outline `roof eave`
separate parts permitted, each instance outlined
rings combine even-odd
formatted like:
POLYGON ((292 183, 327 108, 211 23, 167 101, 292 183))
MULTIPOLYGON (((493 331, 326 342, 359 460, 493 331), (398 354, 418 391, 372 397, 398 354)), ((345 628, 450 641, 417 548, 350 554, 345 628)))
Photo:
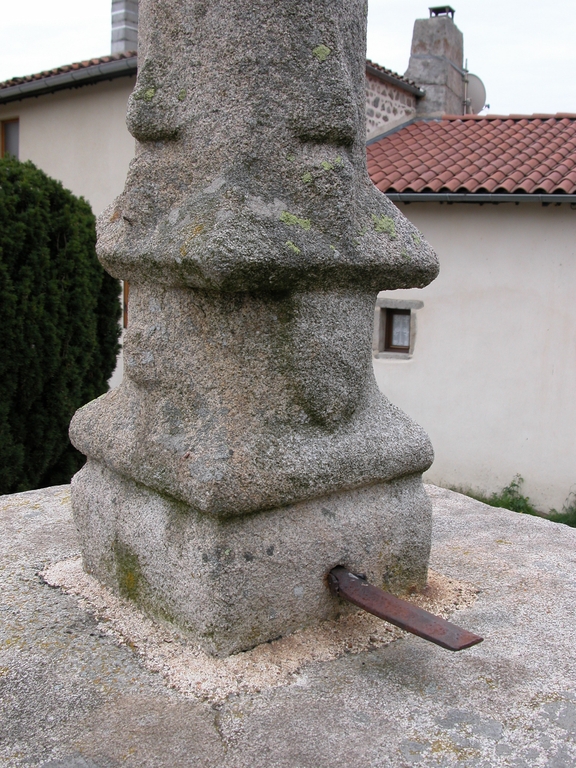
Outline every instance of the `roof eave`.
POLYGON ((366 72, 380 79, 414 95, 420 98, 425 97, 425 90, 424 90, 401 79, 397 78, 366 63, 366 72))
POLYGON ((72 87, 78 87, 125 76, 135 75, 137 70, 137 56, 106 62, 49 76, 38 80, 33 80, 0 90, 0 104, 36 97, 72 87))
POLYGON ((576 203, 576 194, 542 194, 512 193, 409 193, 383 192, 392 202, 434 202, 467 203, 536 203, 548 204, 576 203))

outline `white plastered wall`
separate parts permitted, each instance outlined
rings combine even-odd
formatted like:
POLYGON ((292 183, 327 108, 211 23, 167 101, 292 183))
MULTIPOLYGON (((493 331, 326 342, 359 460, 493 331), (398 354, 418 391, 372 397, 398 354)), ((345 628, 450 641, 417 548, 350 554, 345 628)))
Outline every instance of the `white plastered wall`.
POLYGON ((525 479, 524 491, 542 510, 560 509, 571 490, 576 490, 576 214, 568 205, 544 207, 538 204, 506 204, 494 205, 426 203, 400 206, 401 210, 420 229, 439 255, 442 272, 435 282, 423 289, 383 292, 380 296, 422 300, 412 359, 374 359, 374 371, 381 391, 427 429, 437 457, 425 478, 434 483, 491 492, 500 491, 518 473, 525 479))
POLYGON ((97 215, 122 191, 129 163, 134 154, 135 144, 126 127, 125 118, 128 97, 134 87, 135 77, 124 77, 74 89, 69 89, 0 106, 0 120, 19 118, 20 145, 19 150, 20 159, 32 161, 50 176, 61 181, 67 189, 86 198, 97 215))

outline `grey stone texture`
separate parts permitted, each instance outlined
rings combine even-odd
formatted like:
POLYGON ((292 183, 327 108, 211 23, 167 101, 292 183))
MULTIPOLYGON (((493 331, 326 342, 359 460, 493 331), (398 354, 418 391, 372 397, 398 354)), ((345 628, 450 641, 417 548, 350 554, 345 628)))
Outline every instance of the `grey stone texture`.
POLYGON ((340 616, 347 607, 332 596, 326 586, 326 574, 339 563, 393 590, 426 583, 430 535, 430 508, 419 475, 275 509, 265 514, 231 518, 216 525, 210 518, 92 462, 73 480, 75 519, 80 531, 85 568, 111 589, 145 606, 148 612, 183 627, 209 654, 226 656, 315 623, 340 616))
MULTIPOLYGON (((163 532, 178 508, 189 533, 218 543, 233 518, 246 520, 238 524, 235 551, 252 551, 254 537, 269 540, 278 520, 290 519, 294 505, 326 497, 343 526, 326 534, 319 563, 335 562, 348 538, 353 562, 371 534, 375 546, 362 567, 384 584, 390 571, 398 572, 398 545, 408 529, 417 538, 403 568, 404 587, 423 582, 430 531, 423 513, 418 475, 432 463, 432 452, 426 433, 378 393, 371 367, 371 330, 374 300, 378 290, 426 285, 438 273, 437 257, 401 213, 369 182, 365 154, 365 3, 361 0, 289 0, 285 3, 172 0, 161 3, 140 2, 139 76, 128 107, 128 125, 138 144, 123 193, 99 219, 99 259, 111 273, 131 283, 130 317, 125 342, 125 376, 121 387, 79 410, 71 426, 72 441, 90 460, 74 486, 74 506, 88 568, 107 584, 121 569, 119 549, 105 549, 116 539, 138 556, 138 568, 144 570, 142 546, 128 542, 128 510, 145 503, 130 534, 144 539, 148 518, 163 532), (377 556, 377 543, 393 512, 397 478, 406 478, 403 511, 396 514, 399 538, 390 541, 390 563, 377 556), (375 486, 366 510, 352 511, 357 490, 375 486), (411 507, 423 523, 417 531, 411 522, 411 507), (97 509, 106 522, 90 524, 97 509)), ((290 544, 291 559, 279 565, 263 560, 261 570, 207 570, 207 594, 220 593, 221 614, 214 624, 222 633, 238 578, 248 593, 282 594, 285 577, 303 584, 311 572, 309 556, 290 544)), ((226 634, 212 644, 206 637, 206 620, 186 606, 193 586, 186 573, 176 589, 174 567, 158 553, 150 570, 156 582, 134 596, 154 612, 169 585, 174 591, 165 608, 217 651, 232 647, 226 634)), ((306 624, 319 604, 327 605, 323 580, 317 580, 313 596, 285 605, 284 627, 306 624)), ((312 535, 321 501, 304 506, 292 535, 312 535)), ((253 638, 274 637, 282 622, 270 623, 263 608, 253 638)), ((246 647, 246 634, 239 628, 235 647, 246 647)), ((171 553, 180 546, 175 538, 166 546, 171 553)))
POLYGON ((71 513, 67 486, 0 498, 0 611, 0 767, 5 768, 253 768, 473 768, 571 768, 576 762, 576 529, 490 507, 461 495, 427 486, 434 507, 431 567, 441 574, 476 585, 480 592, 474 605, 453 615, 451 620, 485 637, 483 644, 454 655, 411 635, 382 648, 306 666, 288 686, 232 696, 216 705, 183 696, 162 683, 162 676, 146 670, 130 647, 116 644, 75 598, 50 587, 38 577, 37 571, 78 553, 79 544, 71 513))
POLYGON ((413 80, 426 91, 426 96, 417 102, 417 116, 440 116, 444 114, 464 114, 463 47, 463 36, 450 17, 444 16, 415 20, 409 66, 404 76, 413 80))

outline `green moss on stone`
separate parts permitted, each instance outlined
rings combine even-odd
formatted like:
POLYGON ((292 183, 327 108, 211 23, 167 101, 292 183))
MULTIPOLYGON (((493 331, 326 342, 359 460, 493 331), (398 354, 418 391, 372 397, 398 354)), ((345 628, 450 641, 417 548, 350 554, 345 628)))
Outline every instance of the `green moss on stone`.
POLYGON ((177 97, 179 101, 184 101, 187 95, 187 93, 186 89, 181 89, 178 94, 178 97, 177 97))
POLYGON ((421 238, 418 233, 414 233, 414 231, 412 234, 412 238, 416 246, 418 246, 422 243, 421 238))
POLYGON ((327 161, 322 161, 321 165, 324 170, 326 171, 333 170, 334 166, 333 164, 327 161))
POLYGON ((116 539, 114 543, 113 549, 116 566, 116 575, 119 591, 122 596, 135 601, 139 595, 142 579, 141 569, 137 555, 127 546, 116 539))
POLYGON ((322 44, 313 49, 313 53, 320 62, 324 62, 328 58, 331 53, 331 49, 325 45, 322 44))
POLYGON ((307 184, 312 182, 313 180, 312 174, 309 172, 307 172, 302 175, 301 180, 305 183, 307 184))
POLYGON ((384 215, 378 216, 373 213, 372 218, 374 225, 375 232, 388 234, 392 239, 396 239, 396 233, 394 221, 391 217, 384 215))
POLYGON ((307 231, 311 229, 311 220, 302 218, 299 217, 284 210, 280 215, 280 220, 287 225, 298 226, 307 231))

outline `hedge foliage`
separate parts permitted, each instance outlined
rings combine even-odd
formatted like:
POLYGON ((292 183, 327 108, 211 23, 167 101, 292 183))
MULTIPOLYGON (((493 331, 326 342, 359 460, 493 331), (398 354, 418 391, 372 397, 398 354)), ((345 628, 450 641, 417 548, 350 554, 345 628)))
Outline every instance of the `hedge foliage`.
POLYGON ((85 458, 70 445, 67 432, 70 420, 76 409, 107 390, 107 382, 114 369, 119 346, 120 284, 102 269, 95 255, 95 219, 87 202, 74 196, 30 162, 22 163, 11 157, 4 157, 0 164, 0 493, 10 493, 68 482, 85 458))

